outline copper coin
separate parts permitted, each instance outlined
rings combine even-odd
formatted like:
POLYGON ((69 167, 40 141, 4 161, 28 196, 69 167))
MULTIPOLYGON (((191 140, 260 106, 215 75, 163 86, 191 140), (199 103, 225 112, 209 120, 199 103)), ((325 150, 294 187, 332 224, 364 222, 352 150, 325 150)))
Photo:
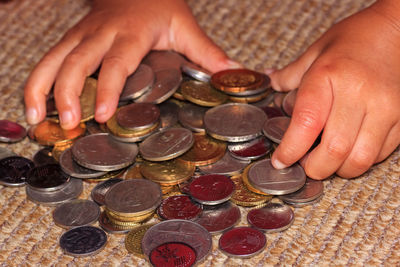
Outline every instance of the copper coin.
POLYGON ((64 187, 68 181, 69 181, 70 177, 66 175, 58 164, 50 164, 48 165, 44 165, 32 168, 27 174, 26 183, 32 188, 38 191, 55 191, 60 189, 64 187))
POLYGON ((263 126, 263 131, 264 135, 274 142, 276 143, 280 143, 285 133, 289 126, 291 118, 287 117, 281 116, 283 117, 275 117, 267 120, 263 126))
POLYGON ((202 206, 190 199, 190 197, 186 195, 177 195, 175 196, 171 196, 163 200, 161 204, 158 209, 158 215, 162 218, 166 220, 173 219, 180 219, 189 220, 193 219, 197 217, 201 214, 202 210, 202 206))
POLYGON ((34 137, 37 142, 42 145, 49 146, 53 146, 57 143, 62 143, 70 141, 77 138, 81 136, 85 133, 86 129, 85 124, 82 123, 75 128, 70 130, 63 130, 59 124, 48 120, 45 120, 35 126, 34 131, 34 137))
POLYGON ((230 230, 226 232, 220 237, 219 242, 219 247, 221 251, 231 257, 249 258, 258 254, 265 248, 266 244, 266 238, 264 233, 256 229, 249 227, 238 227, 230 230))
POLYGON ((323 182, 319 180, 315 180, 308 178, 307 177, 305 185, 302 188, 295 192, 285 195, 280 196, 280 199, 286 202, 293 203, 303 203, 312 201, 320 197, 323 193, 324 187, 323 182))
POLYGON ((204 124, 203 119, 205 114, 208 109, 208 108, 195 105, 188 103, 187 103, 179 110, 178 117, 179 121, 184 127, 189 129, 195 132, 205 132, 204 124))
POLYGON ((49 164, 57 164, 57 162, 53 156, 52 155, 52 148, 50 147, 46 147, 36 152, 33 157, 33 161, 35 165, 35 166, 39 166, 49 164))
POLYGON ((23 139, 27 134, 27 132, 25 128, 19 124, 18 123, 7 120, 0 120, 0 142, 5 142, 9 143, 10 142, 17 142, 23 139))
POLYGON ((182 83, 180 87, 181 92, 184 98, 185 99, 195 104, 202 106, 209 107, 213 107, 224 103, 228 100, 228 96, 224 93, 215 89, 209 83, 198 81, 190 80, 182 83))
POLYGON ((261 73, 246 69, 227 69, 229 70, 224 70, 213 74, 210 81, 213 86, 219 90, 231 93, 255 90, 261 86, 264 83, 267 76, 261 73))
POLYGON ((262 136, 255 139, 246 142, 229 144, 228 147, 229 152, 231 153, 233 157, 240 159, 253 160, 260 158, 266 155, 271 151, 272 147, 272 143, 266 138, 262 136))
POLYGON ((273 232, 277 232, 285 230, 290 227, 293 222, 294 218, 294 213, 292 209, 288 206, 280 203, 271 203, 266 204, 263 208, 257 209, 253 209, 248 212, 247 219, 250 225, 258 229, 269 233, 273 232))
POLYGON ((155 78, 154 73, 151 67, 145 64, 140 64, 134 73, 127 77, 123 90, 120 96, 120 100, 124 101, 127 100, 131 100, 139 97, 151 89, 155 78))
POLYGON ((143 130, 148 128, 152 126, 158 122, 160 115, 160 111, 158 107, 154 104, 148 103, 134 103, 122 107, 118 110, 116 115, 116 119, 119 125, 124 128, 131 130, 143 130))
POLYGON ((198 202, 207 205, 215 205, 220 204, 226 201, 230 198, 234 191, 235 186, 234 185, 230 178, 224 175, 209 174, 201 176, 194 180, 190 185, 190 195, 198 202))
POLYGON ((201 67, 200 66, 188 61, 184 61, 182 64, 181 68, 184 73, 194 79, 199 80, 197 81, 209 82, 210 79, 212 74, 211 72, 201 67))
POLYGON ((30 160, 26 158, 18 156, 10 156, 12 157, 7 157, 0 160, 0 184, 7 186, 16 187, 25 185, 28 172, 34 167, 34 163, 30 160))
POLYGON ((231 228, 235 226, 240 220, 241 216, 240 209, 234 204, 228 201, 225 203, 213 206, 204 206, 202 215, 194 221, 201 225, 205 228, 212 234, 218 234, 231 228))
POLYGON ((292 116, 293 111, 296 99, 297 93, 297 89, 290 91, 284 98, 282 104, 282 108, 284 111, 288 116, 292 116))
POLYGON ((273 102, 275 107, 280 108, 282 107, 283 99, 285 98, 286 94, 286 93, 279 92, 275 92, 274 95, 273 102))
POLYGON ((198 168, 202 173, 207 174, 212 174, 231 175, 235 175, 241 173, 244 168, 252 161, 248 160, 243 160, 232 157, 231 153, 227 152, 226 152, 224 156, 219 160, 214 163, 208 165, 202 166, 198 166, 198 168))
POLYGON ((169 100, 159 104, 160 114, 160 118, 161 122, 160 125, 160 130, 171 127, 175 126, 178 122, 178 113, 180 108, 178 104, 173 101, 169 100))
POLYGON ((62 152, 59 159, 59 163, 63 171, 69 175, 76 178, 86 179, 89 178, 96 178, 106 174, 108 172, 102 171, 97 171, 90 169, 84 167, 78 164, 73 160, 72 154, 72 150, 73 149, 69 148, 62 152))
POLYGON ((106 180, 98 184, 93 188, 91 192, 91 196, 92 200, 96 202, 99 205, 104 205, 104 199, 107 192, 113 185, 122 181, 124 181, 122 179, 118 178, 112 178, 107 180, 106 180))
POLYGON ((80 200, 72 200, 64 203, 56 207, 56 208, 53 212, 53 219, 56 224, 61 227, 66 228, 70 228, 78 226, 88 225, 93 223, 97 221, 100 214, 100 209, 97 204, 90 200, 78 199, 80 200))
POLYGON ((149 257, 151 264, 155 267, 189 267, 194 265, 196 261, 196 253, 194 249, 185 243, 171 242, 169 243, 165 243, 158 246, 152 250, 149 257))

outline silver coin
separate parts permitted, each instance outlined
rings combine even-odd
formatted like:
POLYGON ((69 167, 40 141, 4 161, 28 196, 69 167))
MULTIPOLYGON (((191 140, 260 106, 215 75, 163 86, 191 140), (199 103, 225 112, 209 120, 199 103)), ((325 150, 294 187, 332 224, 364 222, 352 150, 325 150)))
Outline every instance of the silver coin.
POLYGON ((0 160, 0 184, 5 186, 16 187, 24 186, 26 183, 27 176, 30 170, 34 167, 34 163, 30 160, 26 158, 18 156, 10 156, 0 160))
POLYGON ((208 134, 217 139, 232 142, 244 142, 255 138, 261 135, 262 126, 267 118, 264 112, 260 108, 246 104, 230 103, 211 108, 204 114, 204 123, 206 131, 208 134))
POLYGON ((194 142, 194 138, 192 133, 190 130, 183 128, 169 128, 154 134, 144 140, 139 146, 140 153, 143 158, 147 160, 154 161, 163 161, 175 158, 183 154, 189 150, 193 146, 194 142))
POLYGON ((152 89, 147 92, 140 97, 134 100, 135 102, 140 103, 146 102, 149 103, 159 104, 165 101, 175 93, 179 86, 182 80, 182 75, 180 71, 175 69, 166 69, 155 72, 155 81, 153 85, 152 89))
POLYGON ((323 195, 321 195, 321 196, 311 201, 303 202, 292 202, 283 200, 285 203, 294 207, 302 207, 312 205, 319 202, 322 199, 323 195))
POLYGON ((203 119, 206 112, 209 108, 199 106, 188 103, 187 103, 179 110, 178 117, 179 121, 184 127, 193 131, 196 132, 204 133, 205 131, 203 119))
POLYGON ((120 142, 116 140, 108 134, 104 133, 86 136, 81 138, 76 141, 73 146, 72 149, 73 158, 78 164, 90 169, 101 171, 111 171, 121 169, 128 166, 134 162, 138 152, 138 148, 136 144, 129 144, 120 142))
POLYGON ((116 119, 118 124, 122 127, 126 129, 133 130, 142 130, 150 128, 158 123, 160 115, 160 111, 157 105, 150 103, 133 103, 120 108, 117 112, 116 119))
POLYGON ((212 238, 209 232, 202 226, 194 222, 186 220, 174 219, 161 222, 148 229, 142 240, 142 249, 144 254, 149 257, 150 253, 155 247, 168 242, 182 242, 192 247, 196 252, 197 262, 202 262, 211 251, 212 247, 212 238))
POLYGON ((282 106, 283 100, 286 95, 286 93, 279 92, 275 92, 274 95, 273 102, 275 106, 276 107, 281 108, 282 106))
POLYGON ((66 202, 56 207, 52 214, 54 222, 59 226, 63 228, 70 228, 79 226, 88 225, 92 224, 98 220, 100 213, 100 209, 98 205, 90 200, 78 199, 66 202))
POLYGON ((144 179, 135 179, 123 181, 112 186, 106 193, 104 202, 107 208, 108 209, 113 212, 118 213, 134 214, 135 216, 139 216, 147 213, 153 210, 161 203, 162 199, 162 195, 161 190, 159 185, 151 181, 144 179))
POLYGON ((294 220, 294 213, 292 209, 288 206, 280 203, 275 203, 269 202, 263 208, 257 209, 253 209, 249 211, 247 216, 247 220, 251 226, 262 231, 269 233, 278 232, 283 231, 289 228, 292 224, 294 220))
POLYGON ((203 206, 203 211, 199 218, 193 220, 198 223, 208 230, 212 234, 218 234, 234 227, 240 220, 241 216, 240 209, 236 205, 229 201, 222 204, 214 206, 203 206))
POLYGON ((5 158, 13 156, 17 156, 17 154, 10 150, 6 148, 2 147, 0 147, 0 160, 5 158))
POLYGON ((33 157, 33 161, 35 165, 36 166, 40 166, 50 164, 56 164, 58 163, 52 155, 52 147, 46 147, 36 152, 33 157))
POLYGON ((68 254, 77 257, 91 256, 96 254, 100 252, 105 246, 107 241, 107 234, 101 229, 96 227, 90 226, 79 226, 71 229, 64 233, 60 238, 59 242, 60 246, 66 254, 68 254))
POLYGON ((270 159, 265 159, 254 163, 249 169, 248 174, 248 179, 251 185, 257 189, 268 194, 277 195, 282 195, 291 193, 296 191, 303 187, 306 181, 306 176, 304 171, 302 167, 297 163, 287 168, 278 170, 273 167, 270 159))
POLYGON ((273 102, 274 95, 273 93, 268 95, 265 98, 259 101, 251 103, 251 105, 257 106, 258 107, 262 109, 266 107, 272 106, 271 105, 272 101, 273 102))
POLYGON ((263 126, 263 131, 264 135, 274 142, 276 143, 280 143, 285 133, 289 126, 290 122, 291 119, 288 117, 283 116, 279 117, 275 117, 267 120, 263 126))
POLYGON ((290 91, 284 98, 282 104, 282 108, 284 111, 288 116, 292 116, 293 111, 295 102, 296 100, 297 93, 297 89, 290 91))
POLYGON ((154 72, 167 69, 175 69, 180 71, 182 63, 186 61, 181 55, 173 51, 159 51, 151 50, 146 56, 143 60, 142 62, 147 65, 151 67, 154 72))
POLYGON ((307 177, 305 185, 302 188, 297 191, 290 194, 288 194, 280 196, 280 199, 286 202, 293 203, 300 203, 309 202, 314 200, 320 197, 323 193, 324 189, 323 182, 319 180, 315 180, 308 178, 307 177))
POLYGON ((140 64, 134 73, 127 77, 123 90, 120 96, 121 101, 131 100, 139 97, 151 89, 152 85, 154 84, 155 76, 152 68, 145 64, 140 64))
POLYGON ((207 174, 212 174, 231 175, 229 176, 240 174, 243 170, 251 161, 249 160, 240 160, 236 158, 232 157, 231 153, 227 152, 226 152, 224 156, 218 161, 212 164, 203 166, 198 166, 198 168, 202 173, 207 174))
POLYGON ((81 179, 71 178, 62 189, 55 191, 50 192, 46 192, 38 191, 30 187, 26 187, 27 198, 32 201, 39 204, 50 205, 55 205, 77 198, 82 193, 83 187, 83 183, 81 179))
POLYGON ((263 93, 268 90, 270 90, 270 79, 267 75, 263 75, 264 77, 263 82, 260 86, 260 87, 250 90, 239 91, 237 92, 224 91, 226 94, 238 97, 243 97, 247 96, 258 95, 263 93))
POLYGON ((104 205, 105 203, 105 196, 107 192, 113 185, 122 181, 124 181, 122 179, 118 178, 111 178, 113 179, 109 179, 98 184, 92 189, 91 193, 91 197, 93 201, 94 201, 99 205, 104 205))
POLYGON ((160 106, 159 107, 160 111, 160 122, 161 120, 160 126, 160 130, 175 126, 177 124, 178 120, 178 114, 180 107, 175 102, 168 100, 158 105, 160 106))
POLYGON ((112 223, 107 216, 105 212, 102 212, 100 215, 99 220, 99 224, 102 229, 109 233, 116 234, 125 234, 129 232, 132 228, 130 227, 124 228, 123 226, 119 226, 112 224, 112 223))
POLYGON ((117 141, 125 143, 134 143, 139 142, 145 140, 145 139, 153 134, 159 130, 158 126, 157 128, 156 126, 152 131, 148 133, 141 136, 131 137, 122 137, 114 135, 110 132, 109 133, 111 137, 117 141))
POLYGON ((209 82, 212 74, 211 72, 189 61, 187 61, 185 60, 182 64, 181 68, 184 73, 194 79, 205 82, 209 82))
POLYGON ((257 138, 246 142, 238 143, 233 143, 228 145, 228 149, 232 156, 235 158, 243 160, 254 160, 262 157, 266 155, 270 152, 272 148, 272 144, 268 139, 263 136, 261 136, 257 138))
POLYGON ((96 178, 103 175, 107 173, 108 172, 102 171, 98 171, 86 168, 78 164, 73 160, 72 154, 72 150, 73 149, 69 148, 62 152, 60 156, 59 163, 63 171, 69 175, 76 178, 86 179, 89 178, 96 178))
POLYGON ((26 179, 27 186, 37 191, 47 192, 60 190, 65 187, 70 178, 67 174, 63 172, 59 164, 49 164, 35 167, 29 170, 27 174, 26 179))

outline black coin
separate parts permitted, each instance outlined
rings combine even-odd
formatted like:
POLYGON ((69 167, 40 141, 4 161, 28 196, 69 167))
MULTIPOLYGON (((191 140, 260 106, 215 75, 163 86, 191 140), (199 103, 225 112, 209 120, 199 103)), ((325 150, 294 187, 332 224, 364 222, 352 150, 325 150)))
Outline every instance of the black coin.
POLYGON ((67 254, 74 256, 89 256, 98 253, 105 245, 107 241, 107 236, 105 232, 101 229, 96 227, 90 226, 80 226, 72 229, 64 233, 61 237, 59 242, 61 247, 65 252, 67 254))
POLYGON ((50 164, 57 164, 57 162, 52 155, 52 148, 50 147, 46 147, 36 152, 33 157, 33 161, 35 165, 36 166, 40 166, 50 164))
POLYGON ((25 183, 27 175, 30 169, 34 168, 34 163, 30 160, 26 158, 18 156, 11 156, 0 160, 0 184, 8 186, 23 186, 25 183))
POLYGON ((42 191, 52 191, 60 189, 67 183, 70 177, 66 175, 58 164, 49 164, 47 165, 39 166, 32 169, 28 172, 26 182, 27 184, 37 190, 42 191))

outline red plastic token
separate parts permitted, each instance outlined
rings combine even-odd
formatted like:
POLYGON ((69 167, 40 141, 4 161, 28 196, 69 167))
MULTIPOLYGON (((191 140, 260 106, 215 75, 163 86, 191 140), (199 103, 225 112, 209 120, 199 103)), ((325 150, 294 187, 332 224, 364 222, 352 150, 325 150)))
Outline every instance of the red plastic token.
POLYGON ((234 228, 226 232, 220 237, 219 242, 219 247, 223 252, 229 256, 233 257, 248 258, 253 256, 259 253, 263 250, 266 245, 266 236, 260 231, 256 229, 249 227, 237 227, 239 228, 234 228))
POLYGON ((178 195, 176 196, 171 196, 163 200, 161 204, 158 209, 158 213, 160 217, 167 220, 172 219, 179 219, 190 220, 195 218, 199 216, 202 211, 202 207, 198 204, 191 200, 189 196, 183 195, 178 195))
POLYGON ((196 179, 191 183, 189 188, 191 196, 200 203, 207 205, 216 205, 222 203, 226 201, 230 198, 233 193, 235 188, 234 184, 228 176, 222 175, 211 174, 201 176, 196 179))
POLYGON ((5 142, 16 142, 22 140, 27 134, 27 132, 25 128, 19 124, 8 120, 0 120, 0 141, 5 142))
POLYGON ((188 267, 192 266, 196 261, 196 253, 194 249, 188 245, 183 243, 178 243, 172 242, 174 243, 165 243, 160 245, 152 250, 149 257, 152 265, 156 267, 188 267))
POLYGON ((275 232, 282 231, 290 227, 293 222, 294 218, 294 213, 292 209, 288 206, 283 204, 277 203, 268 203, 265 207, 258 209, 254 209, 248 212, 247 219, 250 225, 258 229, 268 232, 275 232))

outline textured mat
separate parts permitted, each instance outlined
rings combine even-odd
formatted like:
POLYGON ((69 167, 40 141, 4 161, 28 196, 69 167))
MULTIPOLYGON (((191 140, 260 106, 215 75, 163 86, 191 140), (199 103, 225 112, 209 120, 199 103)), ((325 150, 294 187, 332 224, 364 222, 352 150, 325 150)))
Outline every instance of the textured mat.
MULTIPOLYGON (((321 201, 311 206, 295 209, 296 218, 292 227, 283 233, 267 234, 267 246, 262 253, 250 259, 244 260, 229 258, 216 249, 218 236, 214 237, 214 250, 200 266, 249 266, 290 265, 304 266, 349 265, 353 266, 368 265, 398 265, 400 261, 400 180, 400 151, 396 150, 385 162, 374 167, 362 177, 350 180, 335 178, 324 181, 325 194, 321 201)), ((188 1, 202 27, 232 57, 250 68, 281 67, 293 60, 329 27, 338 20, 363 8, 372 2, 363 0, 254 0, 250 1, 236 0, 193 0, 188 1)), ((0 119, 11 119, 26 126, 23 113, 23 86, 28 74, 44 53, 75 23, 89 10, 89 3, 82 0, 14 0, 0 5, 0 119)), ((109 235, 109 241, 105 249, 95 257, 75 258, 63 254, 57 242, 64 230, 54 225, 51 215, 52 208, 37 205, 27 200, 24 189, 0 187, 0 262, 3 266, 26 265, 48 266, 52 265, 103 266, 127 265, 132 266, 149 266, 146 261, 128 254, 124 246, 124 235, 109 235)), ((26 139, 18 144, 3 145, 23 156, 31 157, 40 147, 26 139)), ((86 184, 81 198, 87 198, 93 185, 86 184)), ((240 224, 245 224, 244 218, 240 224)))

